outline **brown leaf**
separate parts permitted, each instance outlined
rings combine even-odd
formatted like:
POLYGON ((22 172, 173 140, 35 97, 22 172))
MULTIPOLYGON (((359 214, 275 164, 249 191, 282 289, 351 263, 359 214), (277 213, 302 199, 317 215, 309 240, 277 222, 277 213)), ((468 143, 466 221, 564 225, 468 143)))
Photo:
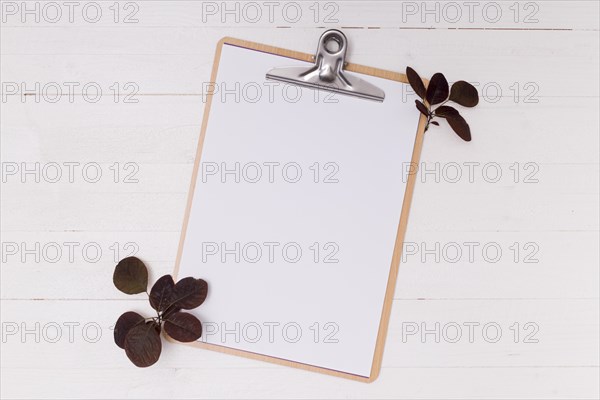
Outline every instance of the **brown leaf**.
POLYGON ((148 280, 148 272, 146 267, 142 261, 135 257, 127 257, 119 262, 115 268, 113 276, 113 283, 119 290, 127 294, 135 294, 144 292, 147 290, 148 280))
POLYGON ((126 312, 120 316, 115 325, 114 332, 114 340, 118 347, 124 348, 124 344, 125 338, 130 329, 137 325, 141 323, 145 320, 142 316, 134 312, 126 312))
POLYGON ((171 275, 164 275, 156 281, 151 290, 149 296, 149 301, 151 306, 156 310, 162 312, 166 310, 173 302, 175 284, 171 275))
POLYGON ((449 94, 449 88, 448 83, 444 75, 440 73, 435 73, 432 77, 427 88, 426 95, 426 99, 429 104, 433 105, 441 103, 447 99, 449 94))
POLYGON ((201 337, 202 331, 202 326, 200 321, 196 317, 191 314, 182 312, 176 312, 167 317, 165 321, 164 328, 167 334, 174 339, 181 342, 190 342, 195 341, 201 337))
POLYGON ((471 141, 471 135, 470 128, 468 124, 464 118, 459 114, 446 118, 448 123, 455 132, 461 138, 465 141, 471 141))
POLYGON ((173 306, 182 309, 192 309, 201 305, 205 300, 207 296, 208 288, 207 282, 201 279, 196 279, 192 277, 187 277, 177 282, 174 289, 173 306))
POLYGON ((477 105, 479 100, 477 89, 472 85, 465 81, 456 81, 452 86, 450 95, 449 99, 455 102, 460 105, 467 107, 473 107, 477 105))
POLYGON ((157 362, 160 356, 162 347, 160 336, 160 327, 153 322, 146 322, 148 323, 138 325, 129 330, 125 338, 124 345, 127 357, 138 367, 144 368, 152 365, 157 362))
POLYGON ((429 116, 429 112, 426 106, 419 100, 415 100, 415 103, 417 108, 423 115, 428 116, 429 116))
POLYGON ((406 75, 408 79, 410 85, 417 95, 422 99, 424 99, 426 93, 426 89, 422 80, 416 71, 410 67, 406 67, 406 75))
POLYGON ((435 111, 435 115, 440 117, 445 118, 451 117, 459 114, 459 113, 455 108, 448 106, 439 106, 435 111))

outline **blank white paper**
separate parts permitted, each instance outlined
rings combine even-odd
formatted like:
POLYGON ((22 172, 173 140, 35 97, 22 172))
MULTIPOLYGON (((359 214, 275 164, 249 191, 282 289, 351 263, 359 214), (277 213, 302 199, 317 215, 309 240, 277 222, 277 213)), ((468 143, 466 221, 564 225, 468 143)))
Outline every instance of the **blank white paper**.
POLYGON ((311 64, 224 44, 216 81, 217 89, 212 103, 178 276, 202 278, 209 283, 209 296, 201 307, 193 311, 203 322, 205 342, 367 377, 371 370, 386 288, 405 193, 407 169, 412 157, 419 116, 402 83, 368 76, 360 76, 385 90, 386 98, 382 103, 267 81, 264 76, 270 68, 311 64))

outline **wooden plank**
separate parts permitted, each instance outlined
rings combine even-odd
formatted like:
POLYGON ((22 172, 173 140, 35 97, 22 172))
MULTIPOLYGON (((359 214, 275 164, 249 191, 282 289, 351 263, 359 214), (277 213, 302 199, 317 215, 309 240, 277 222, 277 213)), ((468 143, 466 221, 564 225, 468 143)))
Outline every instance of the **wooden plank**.
MULTIPOLYGON (((598 252, 593 251, 600 239, 597 231, 585 232, 458 232, 420 231, 409 227, 401 259, 396 299, 447 299, 574 298, 597 298, 600 284, 598 252), (575 269, 564 267, 571 264, 575 254, 578 260, 575 269)), ((111 285, 113 269, 118 260, 134 254, 147 262, 153 283, 160 275, 172 273, 180 231, 166 232, 50 232, 3 232, 1 293, 3 299, 126 299, 111 285), (44 282, 44 285, 31 285, 31 282, 44 282)), ((206 258, 209 263, 220 263, 220 254, 206 258)), ((302 248, 309 247, 310 243, 302 243, 302 248)), ((340 257, 345 253, 341 248, 340 257)))
MULTIPOLYGON (((201 97, 177 96, 143 97, 138 104, 123 104, 110 101, 99 103, 30 103, 10 102, 3 104, 3 146, 0 150, 3 160, 8 162, 35 161, 50 161, 99 162, 111 164, 115 162, 133 162, 192 163, 204 105, 201 97)), ((589 173, 596 173, 599 160, 597 149, 600 143, 597 133, 600 128, 599 122, 594 113, 600 106, 600 98, 548 98, 537 104, 526 104, 509 101, 503 104, 491 104, 483 102, 475 109, 461 110, 470 124, 474 141, 463 145, 443 120, 440 127, 433 127, 426 135, 423 154, 423 162, 477 162, 481 168, 492 162, 511 164, 518 162, 524 170, 524 163, 591 164, 589 173)))
MULTIPOLYGON (((130 159, 126 160, 125 149, 121 149, 124 154, 114 154, 114 161, 103 159, 99 162, 93 159, 68 157, 72 150, 65 148, 50 149, 55 155, 19 159, 9 158, 13 147, 25 149, 28 140, 24 138, 23 143, 17 143, 7 146, 7 158, 4 163, 3 187, 13 197, 27 197, 37 194, 51 194, 59 191, 66 194, 84 191, 102 196, 121 193, 186 193, 188 182, 183 178, 191 176, 192 163, 163 162, 159 154, 148 154, 141 150, 130 153, 130 159), (143 157, 153 157, 153 160, 131 161, 143 157)), ((476 194, 484 189, 500 194, 509 189, 519 194, 542 197, 547 195, 577 193, 583 195, 596 195, 599 190, 600 172, 594 163, 540 163, 532 161, 517 161, 511 162, 457 160, 451 161, 437 161, 428 156, 429 160, 419 163, 416 173, 419 190, 428 197, 441 190, 446 194, 453 196, 476 194)), ((403 179, 415 171, 412 165, 408 164, 403 167, 403 179)), ((221 166, 217 164, 218 171, 206 179, 222 179, 221 166)), ((181 146, 181 157, 186 160, 190 157, 181 146)), ((247 177, 240 171, 240 182, 245 182, 247 177)), ((86 151, 82 146, 80 155, 86 151)), ((20 140, 15 134, 14 139, 20 140)), ((100 157, 107 158, 107 154, 100 157)), ((91 148, 86 149, 91 153, 91 148)))
POLYGON ((92 392, 107 399, 121 399, 124 393, 131 397, 154 399, 174 398, 185 399, 242 398, 246 399, 321 398, 341 399, 350 397, 380 399, 420 399, 443 398, 478 399, 489 398, 491 392, 502 398, 537 399, 597 399, 599 392, 597 383, 598 367, 566 368, 559 367, 539 368, 524 367, 520 368, 383 368, 380 380, 370 385, 362 385, 316 374, 281 368, 272 369, 256 368, 221 369, 215 368, 189 369, 155 369, 139 371, 119 368, 84 370, 79 368, 57 369, 38 369, 30 367, 25 369, 15 369, 3 370, 1 394, 5 398, 42 398, 48 396, 67 398, 84 398, 92 392), (38 384, 32 385, 32 378, 38 384))
MULTIPOLYGON (((212 58, 217 41, 224 36, 234 36, 261 43, 312 53, 321 30, 304 28, 295 30, 260 29, 184 28, 180 30, 158 30, 154 28, 110 28, 85 27, 78 31, 76 41, 68 28, 54 29, 37 28, 27 29, 10 29, 3 33, 2 68, 5 82, 25 83, 28 90, 34 90, 36 81, 51 94, 55 90, 52 83, 58 83, 66 94, 70 91, 65 82, 79 83, 72 91, 80 94, 86 84, 97 83, 105 95, 112 97, 115 81, 121 93, 133 93, 133 89, 123 87, 129 81, 137 85, 139 94, 203 94, 209 81, 212 58), (119 56, 119 69, 111 68, 114 56, 119 56), (176 75, 170 72, 173 65, 182 66, 176 75)), ((382 69, 401 71, 409 64, 425 77, 442 70, 451 81, 466 79, 478 85, 492 105, 500 95, 512 100, 521 97, 533 102, 548 97, 598 96, 598 77, 591 72, 600 65, 596 50, 600 45, 597 32, 545 31, 451 31, 429 30, 406 31, 368 30, 361 31, 347 30, 350 43, 348 58, 351 62, 367 65, 375 64, 382 69), (557 80, 556 75, 568 72, 569 79, 557 80), (386 51, 380 51, 381 43, 385 43, 386 51)), ((96 93, 89 87, 89 96, 96 93)))
MULTIPOLYGON (((185 193, 116 193, 101 197, 94 193, 81 193, 71 194, 58 192, 54 196, 42 199, 4 194, 1 209, 3 216, 2 227, 4 231, 155 231, 180 231, 184 211, 185 193), (55 212, 48 213, 49 208, 55 212)), ((502 197, 502 204, 494 205, 495 211, 492 215, 488 210, 477 207, 482 204, 492 204, 498 197, 497 192, 489 191, 471 195, 468 199, 461 195, 451 195, 444 193, 444 209, 439 209, 439 199, 426 197, 417 189, 415 195, 415 205, 411 218, 415 222, 411 229, 427 231, 508 231, 523 230, 560 231, 592 231, 598 229, 598 195, 562 194, 553 197, 543 196, 533 198, 525 196, 517 197, 508 194, 502 197), (447 209, 454 211, 448 216, 447 209)))
MULTIPOLYGON (((501 300, 485 299, 457 300, 394 300, 383 368, 454 368, 589 367, 598 367, 598 299, 511 299, 501 300)), ((35 301, 3 301, 2 332, 3 347, 2 368, 19 369, 31 367, 31 360, 36 359, 35 368, 46 370, 71 368, 75 363, 79 368, 93 370, 120 369, 131 372, 136 371, 121 350, 114 344, 112 328, 119 315, 130 310, 149 316, 153 313, 144 295, 137 295, 119 301, 109 300, 66 301, 55 300, 35 301), (103 357, 90 357, 90 354, 103 354, 103 357)), ((204 369, 209 373, 214 369, 278 369, 274 365, 224 354, 186 347, 163 341, 164 353, 154 369, 204 369)), ((227 330, 239 336, 239 341, 246 340, 249 325, 256 322, 261 328, 259 340, 285 340, 281 328, 284 324, 295 322, 277 319, 268 322, 277 322, 270 334, 263 321, 237 321, 240 325, 221 326, 204 320, 205 333, 218 338, 227 330)), ((319 336, 315 335, 315 328, 300 325, 302 335, 300 340, 316 341, 316 346, 335 346, 335 340, 342 341, 346 327, 337 325, 337 331, 322 328, 326 322, 337 323, 332 321, 319 321, 319 336)), ((202 316, 201 307, 197 312, 202 316)))
POLYGON ((33 3, 26 8, 20 2, 5 2, 5 28, 42 27, 47 28, 65 27, 78 28, 92 25, 104 28, 128 26, 145 26, 166 28, 204 26, 212 28, 234 26, 255 28, 265 26, 291 28, 304 27, 326 28, 347 27, 355 28, 422 29, 501 29, 530 30, 561 29, 598 30, 598 3, 591 1, 535 1, 466 2, 368 1, 302 2, 284 1, 273 3, 258 1, 208 1, 198 2, 190 0, 166 1, 138 0, 134 2, 120 1, 115 8, 114 2, 75 5, 71 11, 66 4, 46 5, 51 2, 39 2, 37 9, 33 3))

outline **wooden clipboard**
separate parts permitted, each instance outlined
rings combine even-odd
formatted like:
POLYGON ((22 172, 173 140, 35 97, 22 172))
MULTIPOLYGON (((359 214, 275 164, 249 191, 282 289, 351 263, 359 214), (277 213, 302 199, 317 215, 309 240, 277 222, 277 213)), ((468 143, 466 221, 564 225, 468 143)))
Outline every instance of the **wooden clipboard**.
MULTIPOLYGON (((208 343, 196 342, 189 344, 191 346, 249 358, 353 380, 363 382, 372 382, 378 377, 381 367, 385 342, 401 256, 402 247, 408 220, 409 212, 416 179, 416 172, 420 157, 423 141, 426 118, 421 114, 418 124, 412 155, 410 172, 407 177, 405 193, 392 256, 376 342, 370 373, 368 377, 358 375, 270 356, 208 343)), ((209 88, 195 160, 175 267, 173 274, 176 281, 179 272, 193 199, 200 163, 203 153, 203 147, 214 95, 214 88, 209 88)), ((216 82, 223 45, 230 45, 297 60, 309 62, 314 62, 314 55, 233 38, 225 37, 218 42, 211 77, 211 82, 216 82)), ((408 83, 406 75, 401 73, 356 64, 348 63, 344 70, 403 83, 408 83)))

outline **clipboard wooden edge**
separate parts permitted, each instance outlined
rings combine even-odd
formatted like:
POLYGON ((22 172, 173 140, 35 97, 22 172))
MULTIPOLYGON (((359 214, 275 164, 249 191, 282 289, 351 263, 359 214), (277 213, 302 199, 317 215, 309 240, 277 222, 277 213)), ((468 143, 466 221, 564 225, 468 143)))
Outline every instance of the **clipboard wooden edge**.
MULTIPOLYGON (((251 352, 208 343, 199 342, 185 343, 190 346, 277 364, 362 382, 371 383, 378 378, 380 371, 398 273, 403 243, 408 221, 410 207, 416 179, 416 173, 420 158, 423 143, 426 118, 420 114, 405 194, 391 263, 372 365, 369 377, 344 372, 251 352)), ((173 276, 177 280, 196 182, 214 91, 214 86, 210 86, 208 91, 198 143, 181 234, 173 276)), ((314 55, 229 37, 224 37, 218 42, 211 74, 211 83, 216 81, 223 45, 230 45, 303 61, 314 62, 314 55)), ((406 74, 355 64, 349 62, 344 70, 362 74, 396 81, 409 84, 406 74)), ((166 339, 176 343, 180 343, 165 334, 166 339)))

